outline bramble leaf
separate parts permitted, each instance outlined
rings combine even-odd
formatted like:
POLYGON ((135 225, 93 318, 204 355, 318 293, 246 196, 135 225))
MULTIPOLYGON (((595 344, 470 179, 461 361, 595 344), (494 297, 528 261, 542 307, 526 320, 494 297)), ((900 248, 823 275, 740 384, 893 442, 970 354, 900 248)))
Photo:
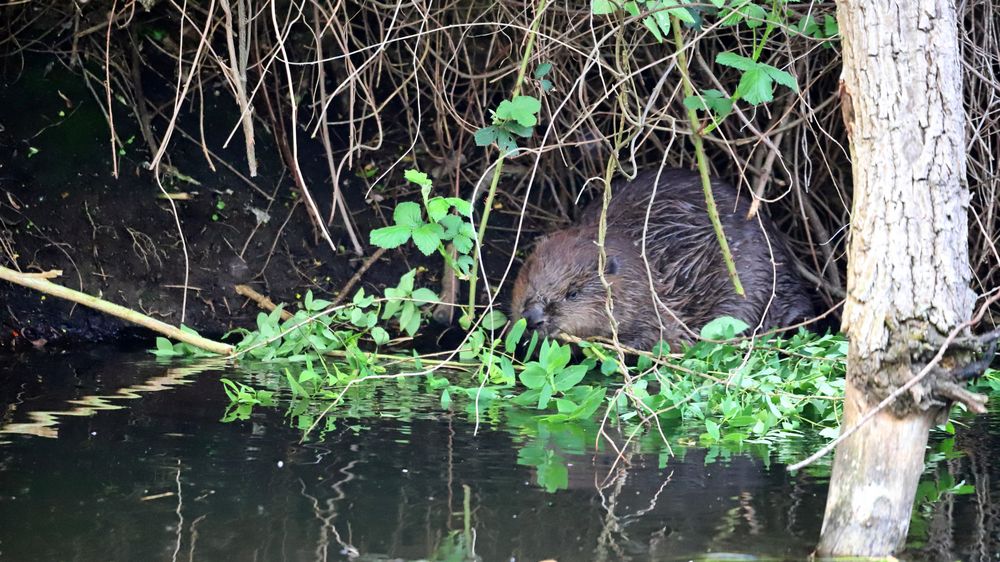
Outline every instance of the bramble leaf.
POLYGON ((736 91, 736 95, 754 106, 763 103, 767 103, 773 100, 773 83, 771 77, 763 68, 757 67, 745 71, 742 76, 736 91))
POLYGON ((394 221, 396 225, 407 226, 411 228, 416 228, 424 223, 421 210, 418 204, 410 201, 406 201, 398 204, 395 208, 393 214, 394 221))
POLYGON ((466 217, 471 215, 471 203, 463 199, 455 197, 446 198, 446 200, 450 205, 454 206, 457 212, 461 215, 466 217))
POLYGON ((690 96, 684 99, 683 104, 688 108, 700 111, 712 111, 722 120, 731 113, 733 105, 733 100, 724 96, 719 90, 713 89, 701 91, 701 96, 696 95, 690 96))
POLYGON ((441 226, 436 223, 426 223, 413 230, 412 234, 413 242, 422 253, 429 256, 437 250, 441 242, 441 236, 444 232, 441 226))
POLYGON ((440 222, 440 220, 446 216, 451 205, 450 201, 445 198, 440 197, 436 197, 429 200, 426 205, 429 218, 435 222, 440 222))
POLYGON ((785 86, 793 91, 798 92, 797 80, 789 73, 767 64, 760 63, 759 66, 769 77, 779 84, 785 86))
POLYGON ((409 169, 404 172, 404 177, 405 179, 422 187, 430 187, 434 184, 425 173, 415 169, 409 169))
POLYGON ((498 130, 493 126, 489 126, 477 130, 474 134, 474 139, 477 146, 489 146, 498 140, 498 130))
POLYGON ((495 112, 496 119, 503 120, 512 120, 526 127, 532 127, 537 124, 537 114, 541 108, 541 104, 539 100, 531 96, 519 95, 510 100, 504 100, 498 106, 495 112))
POLYGON ((731 52, 718 53, 715 59, 715 63, 745 71, 756 67, 757 63, 752 59, 731 52))
POLYGON ((397 225, 376 229, 369 232, 370 243, 375 246, 388 249, 393 249, 403 244, 409 240, 411 235, 411 228, 407 226, 401 226, 397 225))

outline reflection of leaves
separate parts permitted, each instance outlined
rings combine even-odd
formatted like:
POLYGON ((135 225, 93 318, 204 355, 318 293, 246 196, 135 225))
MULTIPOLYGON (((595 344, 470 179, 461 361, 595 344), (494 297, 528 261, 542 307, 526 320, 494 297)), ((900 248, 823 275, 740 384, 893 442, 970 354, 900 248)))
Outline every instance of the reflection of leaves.
POLYGON ((520 449, 518 453, 518 464, 525 466, 533 466, 536 470, 537 484, 548 492, 553 493, 559 490, 568 488, 568 470, 565 459, 537 442, 520 449))

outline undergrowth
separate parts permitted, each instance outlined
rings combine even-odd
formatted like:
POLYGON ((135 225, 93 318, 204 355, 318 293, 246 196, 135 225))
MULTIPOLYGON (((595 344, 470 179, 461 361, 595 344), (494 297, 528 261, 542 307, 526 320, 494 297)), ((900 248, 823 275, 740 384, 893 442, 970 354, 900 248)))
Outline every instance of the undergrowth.
MULTIPOLYGON (((315 423, 317 413, 337 406, 352 386, 380 378, 420 376, 429 392, 437 396, 442 408, 469 412, 476 421, 512 409, 530 412, 542 422, 561 423, 592 419, 599 414, 616 426, 682 423, 699 442, 765 442, 815 428, 825 435, 837 428, 847 342, 839 335, 818 335, 802 330, 789 337, 770 335, 754 339, 739 338, 749 327, 733 318, 720 318, 703 327, 702 340, 673 354, 662 351, 643 353, 625 363, 613 348, 597 342, 580 342, 575 351, 569 343, 539 339, 537 333, 525 331, 524 319, 513 322, 504 334, 498 330, 506 321, 499 312, 469 335, 461 347, 447 356, 397 353, 389 333, 378 324, 391 325, 404 341, 423 327, 427 316, 420 306, 438 300, 431 290, 413 287, 414 270, 378 298, 360 289, 349 304, 334 306, 307 293, 301 307, 288 320, 281 320, 281 307, 257 317, 257 330, 240 330, 236 356, 245 361, 258 361, 283 375, 285 388, 259 389, 226 379, 222 382, 232 404, 226 420, 248 418, 254 407, 274 405, 273 392, 286 390, 293 400, 313 403, 302 412, 315 423)), ((196 351, 185 344, 173 344, 161 339, 154 353, 160 356, 182 355, 196 351)))

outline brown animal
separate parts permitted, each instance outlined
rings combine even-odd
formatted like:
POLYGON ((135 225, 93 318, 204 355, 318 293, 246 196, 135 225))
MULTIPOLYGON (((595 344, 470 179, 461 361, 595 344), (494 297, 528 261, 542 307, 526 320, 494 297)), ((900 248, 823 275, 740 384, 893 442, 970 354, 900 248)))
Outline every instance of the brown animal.
MULTIPOLYGON (((642 173, 633 182, 614 184, 607 217, 605 276, 611 287, 613 316, 621 343, 646 350, 661 339, 673 346, 690 340, 704 324, 719 316, 734 316, 754 327, 760 323, 766 328, 791 325, 815 314, 807 287, 795 272, 790 253, 772 223, 764 216, 747 220, 748 196, 738 200, 734 187, 718 180, 712 183, 716 203, 746 296, 737 295, 730 281, 705 205, 700 177, 689 170, 663 170, 656 184, 657 171, 642 173), (649 211, 644 260, 642 243, 648 206, 649 211), (656 182, 655 201, 648 205, 656 182)), ((598 276, 597 232, 602 203, 598 200, 586 207, 578 224, 544 237, 521 268, 513 289, 511 308, 514 318, 525 318, 529 327, 548 337, 561 333, 583 338, 612 335, 612 325, 607 312, 606 291, 598 276)))

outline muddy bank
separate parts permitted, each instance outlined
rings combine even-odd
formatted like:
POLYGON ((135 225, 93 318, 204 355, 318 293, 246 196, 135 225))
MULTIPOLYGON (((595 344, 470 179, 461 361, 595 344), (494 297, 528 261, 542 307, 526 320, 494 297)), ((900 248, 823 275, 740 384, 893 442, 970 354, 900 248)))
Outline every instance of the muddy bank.
MULTIPOLYGON (((247 284, 278 302, 294 302, 308 290, 327 298, 334 298, 375 249, 367 245, 368 231, 385 225, 396 201, 420 196, 403 184, 404 161, 379 186, 370 186, 372 171, 383 172, 399 157, 394 146, 343 175, 344 193, 365 253, 356 254, 342 222, 335 219, 329 227, 336 251, 317 235, 300 193, 286 171, 278 148, 264 135, 258 135, 259 176, 248 178, 245 151, 238 134, 226 150, 221 148, 238 116, 226 101, 204 115, 204 138, 213 155, 202 149, 199 114, 182 114, 165 166, 162 186, 171 196, 185 237, 181 240, 171 204, 145 166, 153 158, 124 104, 115 115, 118 134, 124 143, 118 154, 119 178, 112 177, 111 145, 104 116, 78 76, 47 57, 36 56, 19 72, 7 74, 0 90, 0 182, 0 265, 31 272, 62 270, 60 283, 177 325, 182 323, 215 337, 233 328, 253 326, 258 308, 233 290, 236 284, 247 284), (187 280, 187 303, 182 308, 187 280)), ((142 334, 118 320, 5 283, 0 283, 0 346, 9 347, 117 339, 142 334)), ((387 252, 365 273, 360 285, 379 292, 411 268, 419 268, 418 283, 438 290, 442 262, 405 249, 387 252)), ((330 177, 319 142, 300 133, 299 162, 309 188, 324 216, 329 215, 332 196, 330 177)), ((154 133, 159 137, 166 122, 153 121, 154 133)), ((504 252, 493 252, 489 262, 508 259, 504 252)))

